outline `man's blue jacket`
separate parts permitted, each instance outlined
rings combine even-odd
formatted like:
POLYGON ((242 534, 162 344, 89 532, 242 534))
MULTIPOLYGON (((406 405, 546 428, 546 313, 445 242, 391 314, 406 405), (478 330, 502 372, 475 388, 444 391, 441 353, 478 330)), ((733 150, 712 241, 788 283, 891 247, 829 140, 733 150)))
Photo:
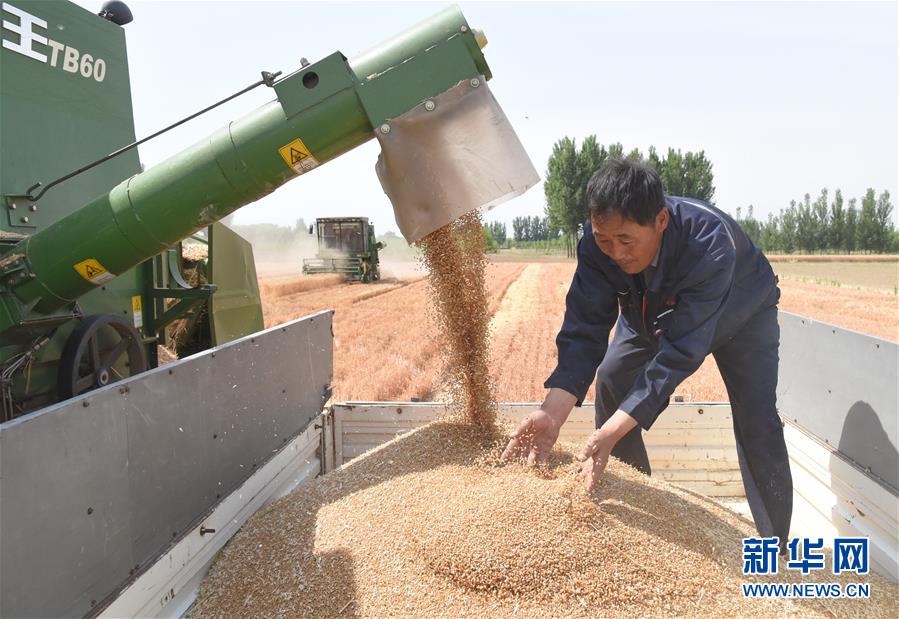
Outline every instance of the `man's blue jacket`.
POLYGON ((656 351, 619 406, 648 430, 679 384, 698 369, 707 355, 733 337, 756 312, 777 303, 779 292, 770 263, 730 216, 714 207, 697 199, 665 196, 670 218, 664 234, 655 269, 643 292, 642 278, 626 274, 596 246, 589 220, 578 246, 578 264, 567 295, 565 318, 557 339, 558 365, 543 386, 560 388, 576 396, 580 405, 607 350, 610 330, 619 318, 656 351))

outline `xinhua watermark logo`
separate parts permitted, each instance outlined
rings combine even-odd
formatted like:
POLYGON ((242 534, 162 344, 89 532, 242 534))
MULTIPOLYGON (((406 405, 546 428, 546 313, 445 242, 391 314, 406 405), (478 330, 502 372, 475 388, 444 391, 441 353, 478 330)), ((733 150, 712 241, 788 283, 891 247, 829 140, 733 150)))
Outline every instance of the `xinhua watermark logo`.
MULTIPOLYGON (((822 538, 792 538, 785 546, 785 569, 807 575, 818 572, 836 574, 849 573, 864 575, 869 573, 869 537, 836 537, 833 542, 833 552, 828 566, 822 538)), ((807 582, 803 583, 778 583, 754 582, 742 584, 743 597, 813 598, 870 598, 870 583, 807 582)), ((748 576, 778 575, 781 547, 779 537, 750 537, 743 539, 743 574, 748 576)))

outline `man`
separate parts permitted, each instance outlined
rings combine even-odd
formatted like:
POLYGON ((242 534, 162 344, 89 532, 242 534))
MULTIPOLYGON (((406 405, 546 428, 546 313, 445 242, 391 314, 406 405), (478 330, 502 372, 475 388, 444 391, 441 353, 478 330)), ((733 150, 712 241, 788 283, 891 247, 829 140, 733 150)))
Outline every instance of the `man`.
POLYGON ((658 175, 648 167, 632 161, 609 160, 588 183, 586 203, 590 219, 578 247, 578 263, 566 300, 565 319, 557 338, 558 366, 544 384, 550 390, 541 408, 524 419, 502 455, 504 459, 519 457, 532 464, 545 460, 573 406, 580 405, 596 373, 596 428, 580 454, 580 473, 589 489, 594 488, 611 454, 649 475, 650 466, 641 434, 643 428, 648 431, 678 385, 699 368, 708 354, 713 354, 725 383, 731 405, 738 455, 747 498, 760 536, 779 536, 782 547, 787 541, 792 510, 792 482, 782 425, 775 408, 779 338, 777 311, 779 290, 768 260, 729 216, 700 200, 664 196, 658 175), (607 342, 614 324, 615 338, 607 342))

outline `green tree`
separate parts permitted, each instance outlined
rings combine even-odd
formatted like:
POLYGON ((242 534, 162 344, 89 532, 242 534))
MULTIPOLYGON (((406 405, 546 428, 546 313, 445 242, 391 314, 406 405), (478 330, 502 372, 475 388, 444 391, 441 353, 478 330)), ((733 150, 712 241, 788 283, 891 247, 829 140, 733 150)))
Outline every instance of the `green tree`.
POLYGON ((797 205, 796 201, 791 201, 791 209, 795 209, 797 213, 796 224, 796 243, 800 251, 809 252, 815 248, 817 233, 817 227, 812 208, 810 194, 806 193, 802 202, 797 205))
POLYGON ((662 161, 659 157, 657 152, 654 146, 650 146, 648 150, 648 154, 646 160, 647 165, 658 173, 661 173, 662 165, 662 161))
POLYGON ((836 189, 834 199, 830 206, 830 225, 827 246, 837 252, 845 249, 846 221, 846 214, 843 203, 843 198, 840 189, 836 189))
POLYGON ((846 211, 846 219, 844 235, 844 247, 846 252, 850 254, 858 248, 858 242, 859 234, 858 230, 859 214, 856 205, 856 198, 851 198, 848 203, 848 207, 846 211))
POLYGON ((715 189, 713 182, 712 163, 705 157, 704 150, 697 153, 689 152, 682 154, 680 150, 669 149, 667 155, 660 163, 659 172, 665 192, 670 195, 694 197, 712 203, 715 189))
POLYGON ((890 201, 890 195, 888 191, 883 191, 878 198, 875 207, 875 215, 876 231, 874 244, 876 251, 881 252, 889 251, 891 245, 892 235, 894 228, 892 217, 893 206, 890 201))
POLYGON ((626 159, 637 162, 643 162, 644 159, 640 150, 636 148, 634 148, 627 154, 626 159))
POLYGON ((609 146, 607 150, 608 152, 608 157, 612 159, 620 159, 624 157, 624 146, 620 143, 616 143, 609 146))
POLYGON ((891 253, 899 253, 899 230, 893 229, 890 236, 890 244, 888 250, 891 253))
POLYGON ((781 232, 780 235, 781 240, 780 245, 785 253, 792 253, 797 249, 798 227, 798 214, 795 201, 791 201, 789 209, 782 209, 780 213, 781 232))
POLYGON ((782 251, 779 232, 779 218, 772 213, 769 213, 767 220, 762 226, 759 247, 766 252, 782 251))
POLYGON ((501 222, 490 222, 488 226, 494 239, 499 246, 505 246, 507 238, 506 224, 501 222))
POLYGON ((577 153, 578 166, 579 170, 578 191, 577 200, 582 206, 580 212, 576 213, 577 219, 577 224, 583 223, 585 216, 585 206, 586 190, 590 180, 594 174, 601 166, 608 157, 608 153, 606 149, 597 142, 595 135, 590 135, 583 142, 580 149, 577 153))
POLYGON ((762 226, 760 222, 753 217, 754 206, 750 204, 747 208, 747 213, 746 218, 742 217, 742 208, 737 206, 735 220, 741 228, 755 245, 760 245, 762 236, 762 226))
MULTIPOLYGON (((577 236, 587 216, 586 205, 586 198, 587 188, 592 177, 610 155, 607 149, 598 143, 595 135, 590 135, 583 142, 577 156, 579 173, 578 190, 576 198, 578 204, 570 213, 567 221, 570 238, 572 247, 576 246, 577 236)), ((546 238, 548 238, 548 229, 546 238)))
POLYGON ((544 240, 551 240, 553 237, 552 231, 550 229, 548 223, 548 219, 545 217, 541 219, 541 232, 544 240))
POLYGON ((858 243, 858 249, 865 251, 876 251, 878 239, 878 229, 876 213, 876 199, 874 189, 869 188, 862 199, 857 231, 858 243))
POLYGON ((554 228, 562 231, 566 237, 566 252, 569 257, 573 256, 579 222, 571 215, 579 210, 582 212, 583 207, 578 198, 583 195, 580 189, 580 183, 582 179, 582 171, 578 159, 576 146, 573 139, 565 137, 555 144, 548 162, 544 185, 546 201, 546 214, 554 228))
POLYGON ((828 200, 828 191, 825 187, 812 205, 812 215, 814 223, 813 251, 822 251, 828 247, 830 231, 829 209, 828 200))
POLYGON ((525 237, 526 233, 526 217, 515 217, 512 222, 513 230, 513 238, 515 242, 519 242, 527 240, 525 237))
POLYGON ((488 253, 495 253, 498 247, 495 239, 492 233, 491 226, 487 225, 482 228, 484 240, 485 248, 488 253))

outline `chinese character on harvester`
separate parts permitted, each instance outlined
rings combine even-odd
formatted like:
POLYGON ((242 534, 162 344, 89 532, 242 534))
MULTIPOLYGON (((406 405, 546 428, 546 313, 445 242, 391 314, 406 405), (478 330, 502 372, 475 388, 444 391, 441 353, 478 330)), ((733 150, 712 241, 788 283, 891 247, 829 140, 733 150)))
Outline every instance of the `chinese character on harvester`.
POLYGON ((833 574, 837 575, 844 571, 849 572, 854 572, 858 574, 867 574, 869 571, 869 539, 866 537, 839 537, 834 539, 833 570, 833 574))
POLYGON ((788 544, 789 555, 788 568, 801 570, 802 574, 807 574, 812 570, 824 569, 825 565, 825 556, 823 552, 824 541, 820 538, 814 541, 809 538, 793 538, 788 544), (801 560, 800 557, 800 540, 802 541, 801 548, 801 560))
POLYGON ((779 537, 759 538, 752 537, 743 539, 743 575, 760 575, 777 574, 777 558, 779 550, 779 537))

